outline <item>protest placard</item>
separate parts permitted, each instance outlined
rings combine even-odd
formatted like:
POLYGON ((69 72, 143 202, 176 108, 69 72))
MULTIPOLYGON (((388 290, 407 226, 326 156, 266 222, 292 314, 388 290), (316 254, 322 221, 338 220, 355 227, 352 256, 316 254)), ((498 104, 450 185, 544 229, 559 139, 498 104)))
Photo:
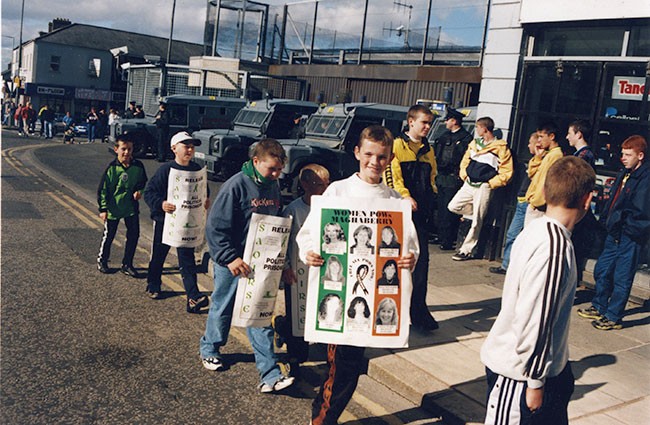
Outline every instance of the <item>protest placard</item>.
POLYGON ((403 254, 402 250, 409 248, 405 245, 406 229, 410 229, 411 213, 410 203, 397 199, 367 199, 314 196, 312 200, 312 213, 317 215, 319 228, 309 230, 319 237, 320 255, 326 260, 322 267, 310 267, 305 322, 305 339, 314 342, 341 344, 368 347, 402 348, 408 346, 410 297, 412 291, 411 274, 409 270, 399 269, 396 263, 403 254))
POLYGON ((252 269, 251 275, 239 278, 233 313, 232 325, 242 327, 262 327, 270 325, 275 305, 289 240, 292 218, 271 216, 253 213, 250 221, 243 259, 252 269))
POLYGON ((207 196, 207 173, 205 168, 198 171, 184 171, 170 168, 167 201, 173 203, 177 209, 172 213, 166 213, 164 222, 162 243, 174 247, 185 247, 190 248, 199 246, 203 243, 205 230, 206 216, 205 203, 207 196))

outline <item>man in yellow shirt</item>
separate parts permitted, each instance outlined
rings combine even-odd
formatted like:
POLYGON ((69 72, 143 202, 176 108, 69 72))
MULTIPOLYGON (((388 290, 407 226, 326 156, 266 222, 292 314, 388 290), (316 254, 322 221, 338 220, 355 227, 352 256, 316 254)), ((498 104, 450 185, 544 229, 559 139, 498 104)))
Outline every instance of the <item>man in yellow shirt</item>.
POLYGON ((384 179, 386 184, 401 194, 403 198, 410 201, 413 213, 412 218, 416 228, 420 249, 420 254, 412 275, 413 285, 410 310, 411 321, 412 325, 423 330, 434 330, 438 328, 438 323, 431 315, 426 304, 426 298, 428 279, 429 256, 428 249, 428 235, 434 210, 434 194, 438 192, 435 183, 437 168, 435 154, 427 139, 434 117, 430 109, 421 105, 413 105, 407 113, 408 130, 394 139, 393 149, 394 157, 384 173, 384 179))
POLYGON ((537 130, 538 141, 535 147, 535 156, 529 161, 528 172, 531 182, 525 196, 528 203, 524 227, 532 220, 543 216, 546 208, 546 202, 543 189, 547 173, 552 164, 564 156, 564 155, 556 139, 558 132, 558 128, 554 123, 550 122, 539 126, 537 130))

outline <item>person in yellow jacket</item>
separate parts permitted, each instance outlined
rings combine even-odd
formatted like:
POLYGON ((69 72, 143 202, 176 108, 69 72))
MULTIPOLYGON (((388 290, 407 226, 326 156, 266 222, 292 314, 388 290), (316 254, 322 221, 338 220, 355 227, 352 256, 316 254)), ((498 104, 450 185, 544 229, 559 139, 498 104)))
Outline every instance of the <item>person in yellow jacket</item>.
POLYGON ((421 252, 412 275, 413 285, 413 290, 411 298, 410 315, 412 325, 420 329, 430 331, 438 328, 438 323, 431 315, 426 304, 426 298, 428 279, 429 256, 428 249, 428 237, 430 226, 434 211, 434 195, 437 191, 435 184, 437 169, 435 154, 427 139, 434 117, 430 109, 421 105, 413 105, 407 113, 408 128, 405 133, 394 139, 393 150, 394 157, 384 173, 384 180, 387 185, 401 194, 403 198, 410 201, 413 213, 412 219, 415 225, 421 252))
POLYGON ((543 189, 547 173, 552 164, 564 156, 561 148, 556 140, 556 135, 558 132, 558 127, 553 123, 549 122, 539 126, 537 130, 538 141, 535 147, 535 156, 529 161, 528 174, 531 182, 525 196, 528 203, 524 225, 525 227, 532 220, 543 216, 546 208, 546 202, 543 189))
POLYGON ((477 244, 484 218, 487 212, 492 190, 507 185, 513 176, 513 161, 511 153, 505 140, 497 139, 494 134, 494 121, 489 117, 483 117, 476 120, 476 138, 470 143, 460 164, 460 177, 464 184, 449 203, 448 208, 451 212, 472 220, 469 230, 457 253, 451 257, 456 261, 465 261, 473 258, 472 252, 477 244))

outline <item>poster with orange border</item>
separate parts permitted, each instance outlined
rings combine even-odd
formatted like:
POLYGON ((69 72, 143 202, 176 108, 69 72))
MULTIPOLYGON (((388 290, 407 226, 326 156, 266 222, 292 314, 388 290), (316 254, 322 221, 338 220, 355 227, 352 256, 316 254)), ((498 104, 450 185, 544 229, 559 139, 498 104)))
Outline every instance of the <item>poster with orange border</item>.
POLYGON ((397 261, 412 245, 415 236, 412 232, 410 203, 399 199, 381 199, 329 197, 312 197, 312 214, 317 214, 318 229, 310 229, 310 233, 317 235, 320 254, 325 260, 323 267, 310 267, 305 318, 305 340, 312 342, 342 344, 356 346, 384 348, 403 348, 408 346, 410 297, 412 292, 411 271, 398 268, 397 261))

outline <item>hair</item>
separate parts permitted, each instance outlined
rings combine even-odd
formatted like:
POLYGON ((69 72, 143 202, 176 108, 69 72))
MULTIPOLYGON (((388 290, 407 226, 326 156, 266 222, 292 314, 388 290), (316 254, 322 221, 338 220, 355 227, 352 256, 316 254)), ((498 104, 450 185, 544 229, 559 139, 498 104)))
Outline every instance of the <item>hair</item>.
POLYGON ((372 235, 373 233, 371 228, 367 226, 363 225, 358 227, 357 227, 353 233, 353 237, 355 241, 356 242, 358 234, 362 231, 363 231, 367 232, 368 236, 368 240, 367 244, 371 244, 370 243, 372 239, 372 235))
POLYGON ((355 308, 357 304, 363 304, 364 308, 363 315, 366 319, 370 317, 370 310, 367 301, 363 297, 357 296, 351 302, 347 310, 347 314, 349 318, 354 319, 356 315, 356 311, 355 308))
POLYGON ((642 136, 638 135, 633 135, 624 140, 621 146, 621 149, 631 149, 638 153, 642 153, 645 155, 647 151, 647 142, 642 136))
POLYGON ((592 167, 585 161, 580 158, 573 156, 565 156, 554 163, 549 169, 545 180, 544 191, 547 204, 557 206, 574 209, 581 208, 580 204, 583 197, 591 192, 595 186, 595 173, 592 167))
POLYGON ((324 318, 327 313, 327 307, 326 307, 328 303, 331 299, 337 299, 339 303, 339 308, 337 312, 337 316, 338 316, 342 313, 343 307, 341 299, 337 294, 329 293, 322 299, 319 305, 319 318, 324 318))
POLYGON ((572 127, 575 133, 579 132, 581 133, 583 138, 586 139, 587 135, 591 133, 591 125, 588 121, 580 119, 579 119, 572 121, 569 125, 570 129, 572 127))
POLYGON ((429 116, 433 116, 434 115, 432 111, 427 107, 423 105, 414 105, 410 107, 407 113, 407 119, 411 119, 415 120, 417 119, 419 115, 424 114, 429 116))
POLYGON ((128 143, 132 143, 134 146, 136 142, 136 134, 134 133, 123 133, 116 136, 115 144, 114 145, 115 147, 119 146, 119 142, 128 143))
POLYGON ((361 132, 357 145, 358 148, 361 148, 364 141, 379 143, 383 146, 387 146, 390 147, 392 153, 393 142, 394 138, 390 130, 380 125, 372 125, 367 127, 361 132))
POLYGON ((389 259, 384 265, 382 269, 382 273, 384 273, 386 269, 390 266, 394 266, 396 270, 398 269, 396 261, 393 259, 389 259))
POLYGON ((336 241, 343 241, 345 235, 342 228, 341 228, 340 224, 336 223, 330 223, 332 222, 328 223, 324 226, 323 238, 326 244, 329 244, 335 241, 331 240, 329 236, 327 235, 325 231, 328 226, 336 227, 337 231, 336 241))
POLYGON ((481 125, 479 126, 485 127, 488 132, 493 133, 494 131, 495 124, 492 118, 488 117, 481 117, 476 121, 476 125, 481 125))
POLYGON ((259 159, 263 159, 267 157, 272 157, 277 159, 284 164, 286 161, 287 157, 283 147, 277 140, 271 138, 267 138, 258 142, 254 147, 251 153, 251 158, 256 157, 259 159))
POLYGON ((328 170, 323 166, 315 163, 311 163, 306 165, 300 170, 299 179, 301 183, 306 184, 314 184, 318 179, 322 180, 326 179, 329 180, 330 174, 328 170))
POLYGON ((395 301, 391 298, 386 297, 381 300, 378 305, 377 311, 376 324, 381 325, 383 324, 379 316, 379 312, 384 309, 389 308, 393 309, 393 316, 391 320, 390 325, 397 325, 398 319, 397 309, 397 305, 395 301))
POLYGON ((551 122, 545 122, 538 126, 537 130, 540 131, 546 132, 548 135, 553 134, 557 139, 558 133, 558 127, 555 123, 551 122))
POLYGON ((343 266, 339 259, 335 256, 330 256, 327 261, 326 265, 326 269, 324 277, 325 279, 338 281, 343 280, 344 276, 343 275, 343 266), (330 268, 330 265, 334 263, 337 263, 339 266, 339 275, 337 276, 332 276, 330 268))

